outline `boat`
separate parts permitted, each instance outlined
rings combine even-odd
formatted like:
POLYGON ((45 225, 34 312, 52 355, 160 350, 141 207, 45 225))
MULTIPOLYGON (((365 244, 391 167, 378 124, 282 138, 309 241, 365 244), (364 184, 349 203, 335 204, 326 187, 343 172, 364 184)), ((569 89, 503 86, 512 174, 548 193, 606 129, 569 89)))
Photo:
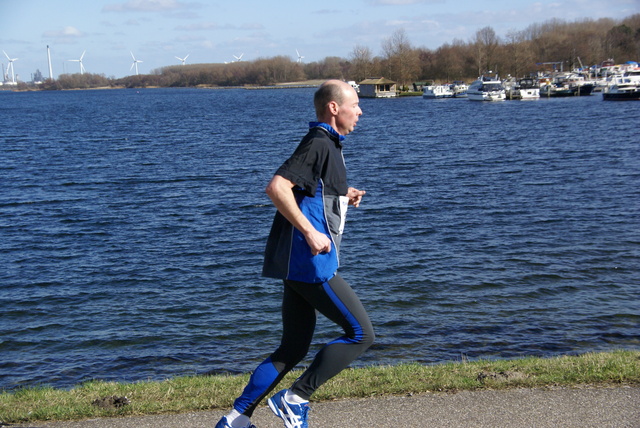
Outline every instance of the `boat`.
POLYGON ((639 70, 627 71, 620 77, 614 79, 612 83, 603 93, 603 100, 640 100, 640 68, 639 70))
POLYGON ((559 97, 580 96, 591 95, 596 85, 593 81, 586 80, 583 76, 573 73, 559 73, 546 79, 544 84, 540 85, 540 97, 559 97))
POLYGON ((450 85, 446 84, 447 85, 435 85, 425 86, 423 89, 423 98, 427 98, 431 99, 436 98, 452 98, 454 95, 454 91, 452 90, 450 85))
POLYGON ((506 97, 505 89, 497 75, 494 77, 482 76, 468 87, 467 96, 469 100, 478 101, 504 101, 506 97))
POLYGON ((452 85, 450 86, 452 91, 453 91, 453 98, 460 98, 467 97, 467 93, 468 87, 463 81, 454 81, 452 85))
POLYGON ((511 80, 505 83, 506 97, 511 100, 514 99, 524 100, 539 99, 540 95, 540 89, 539 82, 533 78, 528 77, 515 80, 511 80))
POLYGON ((640 86, 636 85, 632 87, 627 86, 611 85, 607 90, 603 92, 603 100, 612 100, 616 101, 621 100, 640 100, 640 86))
POLYGON ((455 81, 451 84, 446 84, 425 86, 423 89, 423 98, 460 98, 467 97, 467 93, 468 87, 464 82, 460 81, 455 81))

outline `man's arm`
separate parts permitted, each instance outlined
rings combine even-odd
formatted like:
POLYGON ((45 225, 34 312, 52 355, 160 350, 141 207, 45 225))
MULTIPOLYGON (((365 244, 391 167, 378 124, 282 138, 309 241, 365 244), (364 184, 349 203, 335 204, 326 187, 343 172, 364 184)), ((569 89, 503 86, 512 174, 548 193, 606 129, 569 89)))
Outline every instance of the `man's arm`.
POLYGON ((317 231, 300 210, 296 202, 292 189, 296 184, 279 175, 274 175, 266 188, 266 192, 279 212, 297 229, 302 233, 311 249, 312 254, 315 255, 322 253, 327 253, 331 251, 331 240, 324 233, 317 231))

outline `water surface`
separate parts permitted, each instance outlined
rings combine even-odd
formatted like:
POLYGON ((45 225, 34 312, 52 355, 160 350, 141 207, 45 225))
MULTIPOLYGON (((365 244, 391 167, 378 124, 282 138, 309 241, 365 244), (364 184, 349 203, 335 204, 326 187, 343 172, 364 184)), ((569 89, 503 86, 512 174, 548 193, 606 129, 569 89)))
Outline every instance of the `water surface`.
MULTIPOLYGON (((263 189, 281 162, 293 151, 313 116, 312 89, 268 90, 149 89, 127 90, 19 93, 0 92, 0 308, 0 388, 43 383, 65 388, 90 379, 134 381, 219 371, 248 372, 272 351, 279 341, 280 283, 260 277, 263 248, 274 211, 263 189)), ((353 365, 390 364, 413 361, 428 364, 461 359, 549 356, 616 349, 640 349, 640 146, 637 141, 640 103, 603 103, 600 96, 527 102, 477 103, 462 99, 428 100, 417 98, 362 100, 363 118, 344 144, 351 185, 368 191, 361 207, 350 211, 341 253, 342 274, 359 293, 374 322, 378 342, 353 365)), ((319 321, 315 349, 338 334, 331 322, 319 321)))

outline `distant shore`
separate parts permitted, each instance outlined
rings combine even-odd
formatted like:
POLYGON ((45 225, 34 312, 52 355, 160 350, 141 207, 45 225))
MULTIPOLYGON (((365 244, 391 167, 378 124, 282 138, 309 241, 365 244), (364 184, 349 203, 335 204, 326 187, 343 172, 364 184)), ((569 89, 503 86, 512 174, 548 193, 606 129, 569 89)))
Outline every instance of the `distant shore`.
MULTIPOLYGON (((245 89, 249 90, 268 89, 284 89, 307 88, 314 88, 319 86, 326 80, 307 80, 305 81, 280 83, 272 85, 262 85, 225 86, 209 85, 202 85, 181 87, 148 86, 142 87, 128 88, 122 85, 114 86, 105 86, 86 88, 55 89, 54 91, 71 91, 94 90, 125 89, 132 89, 136 90, 145 89, 156 89, 160 88, 173 89, 183 89, 187 88, 206 89, 245 89)), ((51 89, 45 89, 38 86, 24 84, 26 85, 12 86, 4 85, 0 86, 0 92, 4 91, 9 92, 43 92, 52 91, 51 89)))

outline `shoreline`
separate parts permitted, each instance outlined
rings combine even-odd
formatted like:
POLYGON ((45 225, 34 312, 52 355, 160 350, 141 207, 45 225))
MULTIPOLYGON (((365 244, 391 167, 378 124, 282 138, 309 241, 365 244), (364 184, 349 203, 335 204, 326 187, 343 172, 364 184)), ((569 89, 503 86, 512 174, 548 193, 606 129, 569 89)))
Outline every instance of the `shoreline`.
MULTIPOLYGON (((412 395, 336 400, 318 403, 312 402, 309 423, 310 427, 363 427, 386 428, 398 425, 398 421, 403 421, 402 426, 420 428, 427 426, 446 428, 472 427, 477 428, 518 428, 527 427, 548 428, 579 428, 634 427, 640 419, 640 409, 637 405, 640 400, 640 387, 622 387, 612 388, 563 388, 559 387, 505 390, 465 391, 453 393, 432 393, 412 395)), ((197 428, 213 426, 228 410, 204 410, 175 414, 97 418, 74 421, 52 421, 11 425, 6 426, 18 428, 148 428, 166 427, 197 428)), ((252 423, 262 428, 282 428, 282 421, 274 415, 266 405, 259 405, 252 418, 252 423)))
MULTIPOLYGON (((545 390, 559 388, 574 391, 597 389, 623 390, 628 389, 640 392, 640 350, 619 350, 617 351, 548 358, 529 357, 520 359, 492 361, 454 362, 431 366, 417 364, 406 364, 395 366, 376 366, 345 370, 322 386, 313 396, 312 405, 342 401, 356 402, 373 398, 382 399, 422 396, 437 397, 464 394, 477 394, 526 390, 545 390)), ((97 418, 169 417, 160 415, 183 414, 197 412, 221 412, 230 408, 234 400, 244 387, 249 374, 181 377, 152 382, 125 383, 93 381, 85 383, 69 390, 41 387, 26 388, 13 391, 0 391, 0 425, 45 421, 84 421, 97 418)), ((281 384, 284 388, 302 373, 298 370, 286 375, 281 384)))
POLYGON ((308 88, 316 88, 322 84, 325 80, 309 80, 305 81, 280 83, 272 85, 262 85, 224 86, 205 85, 187 86, 176 87, 164 86, 127 87, 122 85, 114 86, 104 86, 88 88, 49 89, 46 89, 30 85, 25 88, 11 87, 11 88, 0 86, 0 92, 45 92, 68 91, 108 90, 117 89, 129 89, 133 90, 150 89, 209 89, 213 90, 224 89, 244 89, 249 90, 272 89, 285 89, 308 88))

